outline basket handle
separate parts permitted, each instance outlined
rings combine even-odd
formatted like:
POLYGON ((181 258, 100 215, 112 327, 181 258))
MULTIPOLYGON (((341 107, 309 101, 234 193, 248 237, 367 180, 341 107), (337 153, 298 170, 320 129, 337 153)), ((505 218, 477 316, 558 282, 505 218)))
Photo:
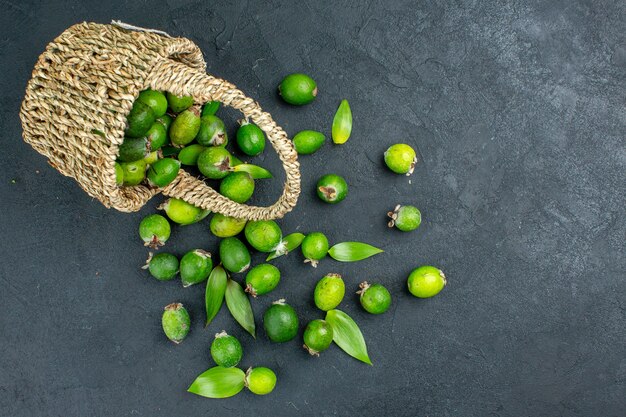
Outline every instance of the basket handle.
POLYGON ((282 217, 295 206, 300 192, 300 174, 296 151, 284 130, 276 124, 269 113, 263 111, 257 102, 248 97, 231 83, 212 76, 172 59, 164 59, 153 68, 146 81, 148 87, 157 90, 165 90, 177 95, 191 95, 196 103, 202 103, 214 100, 241 111, 245 117, 250 119, 266 133, 267 137, 280 158, 286 173, 286 178, 282 195, 273 205, 267 207, 251 206, 237 203, 221 195, 203 181, 182 170, 174 181, 162 190, 164 195, 182 199, 196 206, 229 216, 251 220, 268 220, 282 217))

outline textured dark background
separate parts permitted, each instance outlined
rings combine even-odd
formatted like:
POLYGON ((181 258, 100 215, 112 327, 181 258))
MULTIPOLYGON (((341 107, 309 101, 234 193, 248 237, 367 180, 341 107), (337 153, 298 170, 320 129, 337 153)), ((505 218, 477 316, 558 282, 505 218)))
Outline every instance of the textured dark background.
MULTIPOLYGON (((626 15, 623 1, 445 2, 258 2, 91 1, 70 2, 2 1, 0 19, 0 125, 3 147, 0 156, 0 257, 0 416, 287 416, 622 416, 626 407, 626 255, 625 177, 626 15), (282 295, 296 307, 303 322, 323 315, 312 306, 311 293, 317 279, 331 271, 344 274, 350 294, 363 279, 385 283, 395 297, 391 311, 381 317, 368 316, 352 294, 341 305, 362 327, 375 366, 362 365, 334 347, 317 359, 308 357, 298 341, 272 346, 261 330, 256 342, 241 331, 224 309, 209 330, 203 330, 203 287, 183 289, 178 282, 158 283, 139 268, 147 254, 135 231, 141 218, 153 211, 160 197, 139 213, 124 214, 103 208, 22 142, 18 109, 31 68, 47 43, 70 25, 87 19, 105 23, 113 18, 191 38, 203 49, 210 72, 234 82, 271 112, 290 135, 309 127, 327 132, 339 99, 350 99, 355 121, 353 136, 345 147, 325 146, 318 154, 302 158, 303 192, 296 209, 280 222, 285 232, 322 230, 334 241, 363 240, 385 248, 385 254, 357 264, 339 264, 327 259, 317 270, 301 265, 298 253, 278 261, 284 278, 275 293, 253 301, 257 318, 272 300, 282 295), (194 377, 212 365, 208 350, 212 335, 223 328, 240 337, 246 350, 242 366, 265 365, 275 369, 280 380, 273 395, 259 398, 247 392, 226 400, 207 400, 185 392, 194 377), (296 71, 309 73, 319 82, 319 99, 305 108, 288 107, 274 93, 281 76, 296 71), (417 300, 405 291, 406 274, 421 264, 436 264, 446 272, 450 284, 437 298, 417 300), (193 319, 191 334, 179 347, 167 342, 160 329, 162 307, 175 300, 187 304, 193 319), (382 152, 394 142, 409 142, 423 158, 412 179, 391 174, 383 167, 382 152), (322 205, 312 193, 316 179, 328 171, 346 176, 351 188, 347 200, 336 206, 322 205), (416 233, 404 234, 386 228, 385 213, 397 203, 413 203, 423 211, 424 223, 416 233)), ((174 230, 167 249, 179 255, 194 247, 217 248, 204 223, 174 230)), ((271 202, 279 193, 280 180, 260 185, 257 202, 271 202)), ((269 152, 258 163, 280 172, 276 158, 269 152)), ((233 128, 235 115, 221 112, 233 128)))

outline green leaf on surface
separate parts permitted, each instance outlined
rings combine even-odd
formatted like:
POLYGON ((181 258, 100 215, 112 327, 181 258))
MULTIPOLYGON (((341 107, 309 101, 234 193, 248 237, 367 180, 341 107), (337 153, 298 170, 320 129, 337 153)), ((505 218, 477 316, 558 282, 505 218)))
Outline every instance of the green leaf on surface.
POLYGON ((248 297, 239 283, 229 278, 226 288, 225 298, 228 309, 235 320, 249 333, 255 338, 255 326, 254 317, 250 302, 248 297))
POLYGON ((227 284, 227 276, 226 272, 222 266, 218 265, 212 271, 207 281, 205 294, 206 318, 206 326, 208 326, 219 311, 223 302, 227 284))
POLYGON ((343 262, 353 262, 362 260, 383 252, 384 251, 371 245, 360 242, 343 242, 332 246, 327 253, 335 260, 343 262))
POLYGON ((216 366, 199 375, 189 387, 187 392, 210 398, 225 398, 233 396, 240 392, 244 388, 245 375, 244 371, 238 368, 233 367, 227 368, 216 366))
POLYGON ((231 169, 234 172, 247 172, 254 179, 265 179, 273 177, 270 171, 266 170, 266 169, 256 165, 243 163, 243 164, 234 165, 231 169))
POLYGON ((207 103, 203 106, 202 112, 202 116, 211 115, 215 115, 218 110, 219 110, 220 106, 220 102, 218 101, 211 101, 207 103))
POLYGON ((286 236, 282 239, 283 247, 282 251, 275 251, 269 254, 265 261, 269 261, 278 257, 285 255, 299 247, 305 237, 305 235, 301 233, 293 233, 286 236))
POLYGON ((342 100, 334 117, 332 125, 332 139, 335 144, 342 144, 346 142, 351 135, 352 127, 352 115, 348 100, 342 100))
POLYGON ((328 322, 333 330, 333 341, 343 350, 351 356, 367 364, 373 365, 368 355, 365 341, 359 328, 352 318, 342 311, 334 309, 327 312, 325 320, 328 322))

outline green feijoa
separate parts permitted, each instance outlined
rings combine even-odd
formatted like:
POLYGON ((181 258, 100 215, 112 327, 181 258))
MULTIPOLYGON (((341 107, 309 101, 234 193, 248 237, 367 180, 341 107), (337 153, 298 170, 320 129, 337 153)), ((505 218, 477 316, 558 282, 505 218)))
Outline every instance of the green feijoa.
POLYGON ((279 86, 279 93, 286 102, 293 105, 304 105, 313 101, 318 93, 317 85, 313 79, 307 75, 299 73, 295 73, 287 76, 283 79, 279 86))
POLYGON ((247 247, 238 239, 234 237, 229 237, 224 239, 220 242, 219 249, 220 259, 225 269, 233 273, 238 273, 245 272, 250 267, 251 257, 247 247))
POLYGON ((345 285, 341 275, 334 273, 330 273, 321 279, 317 284, 314 291, 314 301, 316 306, 323 311, 328 311, 333 309, 341 303, 345 294, 345 285))
POLYGON ((377 283, 369 285, 367 281, 365 281, 360 284, 360 290, 356 293, 360 295, 360 302, 363 308, 368 312, 372 314, 381 314, 387 311, 391 304, 391 296, 388 290, 382 285, 377 283))
POLYGON ((194 101, 192 96, 177 96, 173 94, 168 92, 166 96, 167 96, 167 100, 169 108, 175 113, 179 113, 187 109, 192 106, 194 101))
POLYGON ((333 174, 328 174, 321 177, 317 184, 316 188, 318 197, 323 201, 330 204, 335 204, 342 201, 346 197, 348 190, 348 186, 345 180, 341 176, 333 174))
POLYGON ((193 166, 197 165, 197 161, 199 156, 206 148, 199 144, 192 144, 182 148, 178 154, 178 158, 180 162, 184 165, 193 166))
POLYGON ((325 136, 321 133, 316 131, 310 130, 305 130, 296 134, 293 138, 293 142, 295 149, 297 153, 303 155, 307 155, 311 154, 315 152, 324 144, 325 140, 325 136))
POLYGON ((210 253, 201 249, 196 249, 186 253, 180 260, 180 274, 183 287, 187 287, 205 281, 211 272, 213 265, 210 253))
POLYGON ((416 207, 408 205, 403 206, 397 205, 392 212, 388 212, 388 217, 392 218, 388 223, 389 228, 395 227, 404 232, 415 230, 421 225, 421 213, 416 207))
POLYGON ((153 214, 145 217, 140 223, 139 228, 139 234, 144 243, 144 245, 156 249, 164 245, 169 238, 171 233, 171 228, 169 223, 165 217, 157 214, 153 214))
POLYGON ((279 299, 272 304, 265 312, 263 318, 264 329, 269 339, 273 342, 286 342, 293 339, 298 334, 299 322, 298 317, 296 312, 290 305, 286 304, 284 299, 279 299))
POLYGON ((406 144, 394 144, 384 152, 384 161, 390 170, 398 174, 402 174, 411 175, 417 162, 417 158, 416 153, 412 147, 406 144))
POLYGON ((181 164, 178 160, 171 158, 163 158, 152 164, 148 170, 147 174, 150 185, 158 187, 164 187, 170 184, 175 179, 179 172, 181 164))
POLYGON ((129 137, 143 137, 156 120, 156 116, 150 107, 139 101, 135 101, 131 110, 127 118, 127 126, 124 134, 129 137))
POLYGON ((243 219, 239 219, 221 214, 222 213, 216 213, 212 218, 210 222, 210 229, 213 234, 217 237, 223 238, 230 237, 234 236, 240 233, 244 228, 248 220, 243 219))
POLYGON ((262 129, 246 120, 241 120, 239 129, 238 129, 236 137, 237 144, 241 151, 247 155, 252 156, 258 155, 264 151, 265 145, 265 135, 262 129))
POLYGON ((409 291, 416 297, 421 298, 429 298, 435 296, 444 288, 447 283, 446 277, 442 271, 435 267, 431 266, 421 266, 411 272, 408 278, 407 283, 409 291))
POLYGON ((245 382, 245 386, 253 393, 257 395, 265 395, 271 393, 275 387, 277 379, 276 374, 271 369, 264 367, 257 367, 253 368, 249 368, 246 373, 245 382))
POLYGON ((181 146, 186 145, 194 140, 200 128, 201 123, 199 109, 195 106, 193 106, 188 109, 180 113, 174 120, 169 131, 169 136, 171 141, 174 146, 181 146))
POLYGON ((143 269, 148 269, 151 275, 158 280, 163 281, 167 281, 173 279, 179 270, 179 262, 175 255, 168 253, 161 253, 154 255, 151 251, 143 269))
POLYGON ((123 185, 124 179, 124 170, 122 166, 120 164, 116 162, 115 165, 115 169, 116 185, 120 186, 123 185))
POLYGON ((317 267, 319 260, 323 259, 327 255, 329 248, 329 243, 327 237, 323 233, 317 232, 312 232, 303 239, 301 246, 302 253, 305 258, 305 263, 311 263, 312 267, 317 267))
POLYGON ((246 285, 245 291, 254 297, 266 294, 273 290, 278 284, 280 280, 280 272, 278 268, 273 265, 265 263, 266 264, 260 264, 252 268, 246 275, 245 281, 246 285))
POLYGON ((165 128, 166 132, 168 132, 171 125, 173 121, 173 117, 168 114, 164 114, 164 115, 158 118, 157 119, 156 121, 162 124, 165 128))
POLYGON ((118 152, 118 161, 123 162, 132 162, 140 160, 146 157, 150 152, 148 139, 145 137, 134 138, 130 137, 125 137, 123 142, 119 145, 118 152))
POLYGON ((245 236, 249 244, 255 249, 261 252, 269 252, 281 250, 282 236, 282 231, 276 222, 272 220, 262 220, 260 221, 249 221, 246 225, 244 230, 245 236))
POLYGON ((145 178, 147 163, 142 159, 137 161, 122 163, 120 164, 123 170, 123 186, 134 186, 140 184, 145 178))
POLYGON ((218 101, 210 101, 205 104, 202 109, 202 116, 213 115, 218 111, 220 106, 220 102, 218 101))
POLYGON ((164 210, 168 217, 174 222, 181 225, 187 225, 195 223, 205 218, 210 212, 209 210, 205 210, 195 206, 181 199, 174 198, 170 198, 158 207, 163 210, 164 210))
POLYGON ((154 164, 159 159, 160 155, 159 156, 159 151, 154 151, 152 152, 151 152, 145 157, 143 159, 146 163, 148 165, 154 164))
POLYGON ((243 203, 249 200, 254 191, 255 185, 254 181, 248 172, 233 172, 229 174, 221 181, 219 189, 222 195, 238 203, 243 203))
POLYGON ((224 147, 207 147, 199 156, 197 162, 198 170, 206 177, 210 179, 221 179, 227 176, 231 171, 231 155, 224 147))
POLYGON ((151 108, 157 118, 161 117, 165 114, 167 110, 168 104, 166 96, 162 92, 149 89, 141 92, 138 97, 137 100, 143 103, 151 108))
POLYGON ((200 128, 195 138, 198 143, 204 146, 225 146, 228 142, 228 138, 224 122, 218 117, 214 115, 203 115, 201 118, 200 128))
POLYGON ((217 365, 227 368, 235 366, 241 361, 243 354, 243 350, 241 344, 237 338, 227 334, 224 330, 220 333, 216 334, 214 339, 211 345, 210 352, 213 359, 217 365))
POLYGON ((164 312, 162 316, 162 327, 164 332, 168 339, 177 344, 178 344, 184 340, 188 333, 190 328, 190 317, 187 311, 181 303, 173 303, 168 305, 164 308, 164 312))
POLYGON ((333 340, 333 331, 331 326, 324 320, 320 319, 316 319, 308 323, 304 331, 303 337, 304 343, 304 347, 312 356, 319 356, 319 353, 329 348, 329 347, 333 340))
POLYGON ((167 143, 168 140, 167 131, 164 125, 160 122, 156 121, 151 127, 146 134, 149 144, 149 148, 152 152, 158 150, 167 143))

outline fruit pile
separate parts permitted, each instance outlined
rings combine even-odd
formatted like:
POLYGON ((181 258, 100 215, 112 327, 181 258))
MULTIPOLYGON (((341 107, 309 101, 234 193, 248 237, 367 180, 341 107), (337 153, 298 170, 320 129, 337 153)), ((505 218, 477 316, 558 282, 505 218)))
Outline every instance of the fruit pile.
MULTIPOLYGON (((173 280, 179 273, 183 287, 206 282, 205 301, 207 327, 225 303, 236 323, 256 338, 256 324, 249 299, 266 295, 277 288, 281 279, 280 270, 269 262, 300 248, 304 262, 314 267, 328 257, 341 262, 360 261, 384 251, 366 243, 347 241, 331 245, 322 232, 284 234, 276 221, 248 221, 215 213, 209 223, 211 233, 221 239, 218 250, 219 264, 206 249, 192 249, 180 258, 168 252, 150 253, 144 267, 158 281, 173 280), (266 262, 252 267, 250 249, 268 254, 266 262), (232 275, 244 274, 243 282, 236 281, 232 275), (238 237, 242 233, 246 243, 238 237)), ((169 93, 147 90, 140 93, 129 114, 125 138, 120 147, 116 170, 118 186, 133 186, 143 183, 151 187, 164 187, 173 181, 182 165, 196 168, 206 179, 221 180, 218 192, 234 201, 244 203, 253 195, 255 179, 272 178, 271 173, 262 167, 242 162, 225 148, 229 143, 224 122, 216 114, 219 109, 219 102, 207 102, 201 107, 190 97, 178 97, 169 93)), ((372 365, 363 334, 354 320, 338 308, 346 292, 345 284, 340 274, 330 273, 319 280, 313 294, 315 305, 326 314, 324 319, 314 319, 307 324, 303 333, 303 346, 311 355, 318 356, 333 343, 358 360, 372 365)), ((210 351, 216 365, 198 376, 189 388, 189 392, 212 398, 225 398, 236 394, 246 387, 255 394, 269 394, 278 380, 273 370, 263 367, 254 367, 245 372, 237 367, 243 356, 243 347, 238 339, 223 331, 215 335, 210 351)), ((211 214, 180 199, 169 198, 159 207, 167 215, 153 214, 144 218, 139 225, 139 234, 145 245, 156 251, 165 245, 170 236, 171 222, 181 225, 195 224, 211 214)), ((297 312, 281 297, 263 313, 263 327, 268 340, 277 343, 289 342, 297 336, 301 325, 297 312)), ((408 289, 415 297, 428 298, 438 294, 447 283, 443 272, 433 266, 422 266, 412 271, 407 280, 408 289)), ((294 105, 304 105, 314 100, 318 91, 314 80, 303 74, 290 74, 280 83, 279 92, 285 101, 294 105)), ((166 305, 162 317, 163 332, 171 342, 182 343, 190 330, 190 315, 181 303, 166 305)), ((363 309, 372 314, 384 314, 393 302, 390 292, 380 283, 361 282, 357 291, 363 309)), ((265 134, 259 127, 242 119, 236 137, 237 148, 247 156, 256 157, 265 150, 265 134)), ((394 173, 411 175, 417 161, 416 152, 407 144, 394 144, 384 154, 385 163, 394 173)), ((321 177, 316 186, 317 196, 328 204, 339 204, 348 195, 348 185, 344 178, 331 173, 321 177)), ((421 225, 421 213, 415 206, 398 205, 388 214, 390 226, 408 233, 421 225)), ((352 132, 352 115, 348 101, 342 100, 332 122, 332 139, 335 144, 346 143, 352 132)), ((293 137, 294 148, 301 155, 313 154, 322 146, 327 138, 320 131, 304 130, 293 137)))

